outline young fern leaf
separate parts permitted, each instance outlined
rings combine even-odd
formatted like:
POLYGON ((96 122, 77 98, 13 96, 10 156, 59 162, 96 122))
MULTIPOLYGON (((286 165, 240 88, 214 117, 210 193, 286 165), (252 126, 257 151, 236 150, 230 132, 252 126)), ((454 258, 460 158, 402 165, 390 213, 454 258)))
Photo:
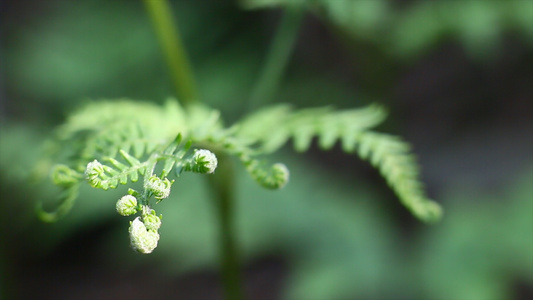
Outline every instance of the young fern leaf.
POLYGON ((84 175, 72 169, 65 165, 56 165, 52 171, 52 175, 51 175, 53 183, 61 188, 59 196, 59 204, 54 211, 50 212, 45 211, 41 200, 37 201, 35 209, 38 217, 45 222, 51 223, 56 221, 71 209, 78 195, 80 185, 84 175))
POLYGON ((167 101, 164 106, 148 103, 120 100, 116 101, 106 101, 92 102, 72 114, 58 130, 57 135, 57 144, 68 145, 72 152, 71 157, 78 162, 77 169, 84 169, 87 163, 95 159, 101 160, 105 157, 116 157, 121 149, 139 159, 165 144, 179 132, 183 133, 187 130, 185 112, 182 108, 173 101, 167 101))
POLYGON ((265 167, 263 163, 253 157, 262 153, 262 151, 254 149, 249 145, 251 143, 244 138, 237 138, 233 136, 238 130, 238 127, 234 127, 223 132, 219 132, 219 136, 215 139, 212 135, 209 139, 209 141, 214 144, 215 148, 222 149, 226 152, 237 157, 245 167, 248 172, 253 179, 262 186, 268 189, 277 189, 281 188, 287 184, 289 179, 289 172, 286 166, 280 163, 276 163, 270 167, 265 167))
POLYGON ((191 156, 187 154, 192 145, 199 145, 236 156, 243 164, 253 179, 266 188, 279 189, 288 182, 289 172, 285 165, 278 163, 268 166, 256 156, 275 152, 292 138, 296 151, 306 151, 311 145, 314 138, 318 138, 318 145, 323 149, 330 149, 340 140, 344 151, 357 154, 378 169, 405 206, 421 219, 427 221, 437 220, 441 213, 439 206, 426 198, 418 176, 418 168, 407 144, 396 137, 369 130, 384 120, 385 112, 381 106, 373 105, 360 109, 336 111, 329 107, 293 111, 290 106, 280 105, 262 110, 229 128, 224 128, 217 111, 196 104, 186 109, 171 100, 163 107, 153 104, 135 102, 119 101, 90 104, 70 117, 68 122, 60 128, 56 149, 68 151, 59 156, 64 163, 56 166, 52 174, 53 182, 62 188, 62 201, 56 212, 49 213, 42 211, 42 205, 38 203, 39 215, 46 220, 54 220, 68 211, 77 195, 79 186, 86 178, 91 186, 104 189, 117 188, 119 184, 138 181, 139 176, 144 176, 144 187, 148 194, 135 195, 144 204, 151 195, 158 201, 167 197, 172 181, 166 179, 173 170, 178 177, 185 171, 212 174, 217 166, 216 156, 208 150, 196 150, 191 156), (153 174, 158 170, 162 171, 159 177, 153 174), (188 142, 183 144, 185 138, 188 142))
POLYGON ((163 152, 160 158, 165 160, 161 175, 162 178, 168 176, 173 168, 177 176, 181 174, 183 170, 183 165, 182 160, 183 158, 190 148, 193 142, 189 140, 186 144, 180 147, 183 138, 181 134, 178 134, 174 140, 163 152))
POLYGON ((276 163, 271 166, 267 171, 262 167, 259 161, 254 159, 244 160, 243 162, 246 168, 254 180, 264 187, 268 189, 278 189, 284 187, 288 183, 289 179, 289 171, 287 167, 281 163, 276 163))
POLYGON ((427 222, 433 222, 440 219, 442 212, 440 206, 435 202, 428 199, 425 195, 422 184, 418 179, 419 175, 419 169, 417 164, 413 155, 409 153, 410 148, 409 145, 398 137, 380 133, 372 132, 362 132, 357 134, 355 140, 352 145, 346 145, 345 148, 351 148, 355 145, 358 145, 357 150, 358 155, 363 159, 369 161, 374 167, 378 168, 381 174, 396 193, 403 204, 416 216, 420 219, 427 222))
POLYGON ((63 187, 59 195, 59 204, 54 211, 50 212, 44 210, 43 205, 41 201, 37 201, 35 207, 38 218, 44 222, 51 223, 56 222, 60 218, 70 211, 75 202, 76 198, 78 197, 79 191, 80 183, 76 183, 65 187, 63 187))
POLYGON ((70 115, 65 123, 57 129, 54 140, 48 142, 50 150, 45 160, 60 162, 51 173, 52 181, 62 188, 60 196, 61 201, 54 212, 43 211, 43 205, 39 200, 35 207, 39 216, 45 221, 53 222, 69 211, 78 195, 78 188, 85 180, 84 173, 89 162, 97 160, 110 165, 103 167, 101 174, 97 173, 93 183, 103 188, 115 187, 120 183, 137 180, 144 170, 138 161, 143 161, 175 136, 177 132, 187 132, 185 112, 175 101, 167 101, 163 107, 155 104, 122 100, 115 101, 105 101, 91 102, 70 115))
POLYGON ((170 157, 165 162, 162 172, 161 177, 165 177, 169 174, 176 163, 176 159, 171 159, 174 157, 178 157, 180 158, 180 160, 183 155, 188 149, 183 150, 182 154, 177 155, 173 155, 176 149, 181 143, 182 139, 182 135, 178 134, 175 140, 164 150, 163 154, 170 157))
MULTIPOLYGON (((371 105, 365 108, 337 112, 328 107, 308 109, 292 112, 288 106, 279 106, 261 111, 251 116, 238 125, 239 131, 235 134, 250 145, 254 145, 265 152, 273 152, 285 144, 289 139, 293 138, 294 148, 298 151, 306 151, 310 147, 314 137, 318 137, 318 145, 325 150, 331 149, 339 139, 342 143, 342 147, 345 152, 358 154, 362 159, 367 160, 378 169, 404 205, 417 217, 424 221, 430 222, 438 220, 442 213, 439 205, 426 197, 421 183, 418 178, 419 174, 418 167, 413 156, 409 152, 409 145, 394 136, 373 132, 368 130, 383 121, 385 113, 382 107, 371 105)), ((242 160, 248 168, 256 169, 257 162, 242 160)))
POLYGON ((104 160, 108 162, 113 166, 102 165, 99 161, 95 160, 87 164, 87 169, 85 172, 86 177, 92 187, 99 188, 105 190, 110 188, 114 189, 117 188, 118 184, 128 184, 128 177, 133 182, 139 181, 139 174, 143 176, 150 161, 141 162, 123 150, 118 151, 122 157, 128 162, 129 166, 124 164, 117 160, 111 157, 105 157, 104 160))
POLYGON ((258 143, 261 150, 267 153, 276 151, 284 145, 289 139, 293 139, 295 149, 300 152, 307 150, 310 146, 314 136, 318 136, 320 145, 326 149, 331 148, 338 138, 350 139, 352 133, 371 128, 382 122, 386 115, 384 109, 377 105, 371 105, 362 109, 354 109, 337 112, 330 107, 305 109, 293 113, 287 104, 266 109, 250 116, 238 125, 239 130, 236 136, 247 141, 251 144, 258 143))
POLYGON ((78 183, 82 178, 83 180, 83 175, 67 166, 62 164, 57 164, 52 171, 52 180, 55 185, 63 187, 68 187, 78 183))
POLYGON ((76 171, 63 164, 60 164, 53 167, 51 174, 52 182, 61 188, 58 198, 59 202, 54 211, 50 212, 44 210, 42 201, 40 198, 37 202, 35 208, 37 215, 43 222, 51 223, 56 221, 68 212, 69 212, 78 196, 79 187, 83 178, 83 174, 76 171))

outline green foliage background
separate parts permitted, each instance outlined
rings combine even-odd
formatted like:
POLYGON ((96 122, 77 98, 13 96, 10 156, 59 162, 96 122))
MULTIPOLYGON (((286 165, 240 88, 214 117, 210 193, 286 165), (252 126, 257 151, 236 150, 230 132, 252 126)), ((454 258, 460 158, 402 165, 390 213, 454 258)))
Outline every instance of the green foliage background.
MULTIPOLYGON (((291 181, 282 191, 265 191, 255 184, 241 167, 238 171, 238 237, 245 263, 246 290, 251 299, 520 299, 533 295, 533 181, 532 100, 533 4, 529 1, 347 1, 175 1, 174 7, 198 80, 201 95, 207 104, 220 110, 229 124, 241 116, 279 17, 279 5, 304 5, 308 10, 299 39, 275 101, 305 107, 330 105, 342 108, 359 107, 374 101, 386 104, 391 112, 384 128, 409 140, 419 157, 430 196, 442 204, 446 214, 439 224, 424 226, 407 213, 376 172, 356 158, 342 153, 340 144, 331 152, 321 152, 316 142, 309 154, 298 156, 287 148, 274 161, 285 161, 291 170, 291 181)), ((157 206, 164 215, 161 243, 152 256, 139 256, 127 248, 127 224, 113 209, 123 190, 105 193, 86 188, 70 214, 58 223, 44 225, 37 220, 32 207, 38 198, 53 203, 56 190, 49 186, 33 184, 31 171, 37 166, 42 143, 56 125, 62 123, 69 112, 86 102, 124 97, 161 103, 174 93, 142 3, 131 1, 9 1, 0 2, 1 50, 0 208, 3 213, 0 223, 1 299, 68 298, 78 297, 112 299, 119 297, 134 299, 177 297, 185 299, 220 298, 216 270, 216 230, 209 196, 201 178, 186 176, 177 181, 171 197, 157 206)))

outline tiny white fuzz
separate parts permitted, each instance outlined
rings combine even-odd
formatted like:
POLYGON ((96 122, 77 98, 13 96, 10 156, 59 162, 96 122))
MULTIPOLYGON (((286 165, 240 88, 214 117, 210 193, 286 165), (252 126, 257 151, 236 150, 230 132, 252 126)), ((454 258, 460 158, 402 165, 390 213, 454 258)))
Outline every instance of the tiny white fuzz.
POLYGON ((193 171, 200 173, 210 174, 214 172, 217 166, 218 162, 217 158, 216 158, 215 154, 208 150, 200 149, 201 150, 196 150, 193 156, 194 165, 193 167, 193 171))
POLYGON ((117 201, 116 205, 116 209, 119 214, 123 216, 129 216, 136 213, 137 211, 137 200, 134 196, 130 195, 126 195, 117 201))
POLYGON ((137 217, 134 221, 130 222, 129 232, 130 234, 130 242, 133 249, 139 252, 144 254, 148 254, 152 252, 157 246, 159 238, 160 237, 157 231, 148 230, 143 222, 142 222, 140 217, 137 217))

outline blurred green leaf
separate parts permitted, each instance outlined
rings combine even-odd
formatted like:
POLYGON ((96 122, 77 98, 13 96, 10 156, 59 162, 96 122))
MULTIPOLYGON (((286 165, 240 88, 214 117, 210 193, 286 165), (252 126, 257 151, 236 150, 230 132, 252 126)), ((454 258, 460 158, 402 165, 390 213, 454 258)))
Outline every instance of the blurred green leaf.
POLYGON ((421 237, 421 257, 419 263, 421 283, 429 296, 433 295, 449 299, 511 299, 513 292, 513 285, 516 278, 523 278, 533 285, 533 229, 531 225, 533 220, 533 174, 531 166, 527 172, 510 185, 506 191, 495 193, 488 193, 472 187, 467 189, 455 188, 447 198, 447 218, 432 231, 421 237))
POLYGON ((17 38, 7 47, 6 58, 8 62, 6 69, 10 82, 24 82, 24 86, 16 86, 17 92, 24 96, 53 101, 92 96, 104 96, 94 94, 95 89, 108 93, 123 84, 123 78, 134 70, 142 70, 136 78, 143 78, 142 74, 155 73, 151 57, 158 51, 156 43, 152 42, 153 38, 148 22, 141 22, 145 18, 141 6, 133 5, 124 6, 111 4, 102 9, 95 7, 96 3, 84 2, 77 3, 65 2, 60 5, 51 5, 50 14, 31 20, 34 30, 23 27, 18 30, 17 38))
POLYGON ((492 1, 467 0, 461 1, 418 1, 400 8, 395 8, 395 1, 389 0, 310 0, 306 1, 284 0, 242 0, 243 6, 250 9, 255 9, 285 6, 307 9, 324 18, 326 22, 330 23, 346 32, 355 39, 363 40, 378 45, 389 53, 400 58, 411 58, 427 51, 437 45, 443 40, 451 37, 460 41, 470 55, 474 58, 484 58, 493 54, 498 47, 502 33, 510 31, 516 32, 531 43, 533 39, 531 21, 533 17, 533 2, 524 0, 492 1))

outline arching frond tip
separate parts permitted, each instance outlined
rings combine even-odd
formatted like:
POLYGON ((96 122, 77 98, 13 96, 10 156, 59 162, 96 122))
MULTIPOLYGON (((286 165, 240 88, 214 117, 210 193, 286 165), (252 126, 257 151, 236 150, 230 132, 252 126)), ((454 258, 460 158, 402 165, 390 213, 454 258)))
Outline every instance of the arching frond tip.
POLYGON ((442 217, 443 211, 441 207, 438 203, 429 200, 422 203, 411 208, 413 214, 421 220, 428 223, 434 223, 439 221, 442 217))

